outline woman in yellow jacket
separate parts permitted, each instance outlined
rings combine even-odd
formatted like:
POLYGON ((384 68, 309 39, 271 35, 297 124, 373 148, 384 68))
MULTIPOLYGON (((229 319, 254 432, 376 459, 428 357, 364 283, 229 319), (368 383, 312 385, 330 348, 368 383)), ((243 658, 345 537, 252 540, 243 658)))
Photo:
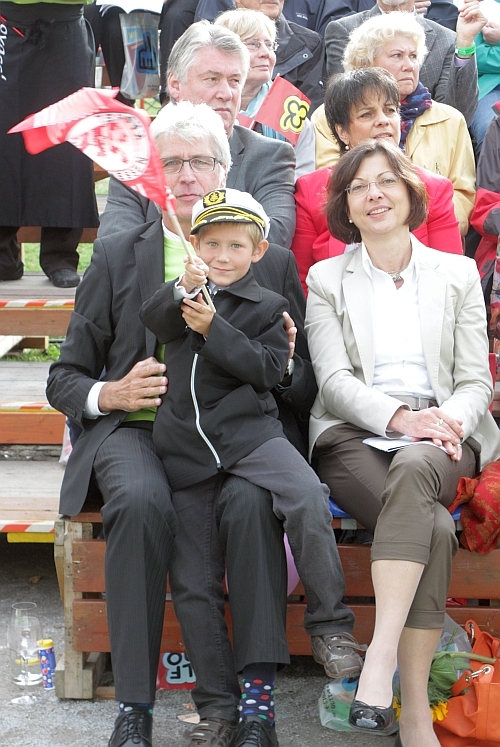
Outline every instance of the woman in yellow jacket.
MULTIPOLYGON (((401 118, 401 146, 414 164, 446 177, 454 184, 454 206, 462 236, 466 235, 475 198, 475 166, 473 149, 465 120, 462 114, 452 107, 432 100, 429 91, 419 81, 419 71, 426 52, 424 31, 412 15, 401 13, 390 13, 371 18, 353 31, 344 54, 344 67, 346 71, 369 67, 382 67, 395 76, 400 94, 401 118)), ((316 111, 313 120, 316 130, 317 152, 317 167, 334 164, 340 155, 334 136, 329 129, 323 109, 316 111)), ((361 107, 355 116, 362 120, 370 116, 369 112, 361 107)), ((347 130, 339 132, 340 139, 349 147, 349 134, 347 130)))

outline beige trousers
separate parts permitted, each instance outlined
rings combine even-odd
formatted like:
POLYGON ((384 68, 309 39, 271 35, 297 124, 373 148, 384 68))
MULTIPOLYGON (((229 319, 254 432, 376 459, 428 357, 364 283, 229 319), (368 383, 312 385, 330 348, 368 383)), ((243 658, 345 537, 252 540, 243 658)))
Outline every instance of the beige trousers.
POLYGON ((377 450, 363 443, 364 439, 375 435, 348 423, 325 430, 316 443, 313 456, 321 480, 327 484, 336 503, 374 533, 371 557, 372 561, 386 559, 406 560, 423 564, 425 568, 406 622, 407 627, 422 628, 437 628, 443 625, 447 593, 450 581, 452 560, 458 548, 453 520, 447 509, 454 499, 458 482, 462 476, 473 476, 476 472, 476 456, 468 444, 464 444, 461 462, 452 461, 446 453, 432 445, 420 444, 389 454, 377 450))

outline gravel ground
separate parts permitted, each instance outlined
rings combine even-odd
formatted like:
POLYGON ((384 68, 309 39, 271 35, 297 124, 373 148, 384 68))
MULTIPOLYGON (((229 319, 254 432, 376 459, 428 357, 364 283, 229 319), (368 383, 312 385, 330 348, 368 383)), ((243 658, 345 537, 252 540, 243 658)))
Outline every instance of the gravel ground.
MULTIPOLYGON (((6 641, 6 632, 12 604, 17 601, 33 601, 37 603, 45 637, 54 638, 56 655, 63 651, 63 616, 54 567, 52 545, 8 544, 4 534, 0 534, 0 746, 6 747, 106 747, 116 714, 116 704, 112 701, 77 701, 57 699, 54 694, 46 695, 38 688, 40 696, 37 703, 27 706, 12 705, 9 700, 19 694, 19 689, 10 682, 10 667, 6 641)), ((277 727, 281 747, 392 747, 394 740, 332 731, 322 727, 319 721, 317 701, 327 678, 310 657, 293 657, 292 665, 279 672, 276 689, 277 727)), ((185 691, 169 692, 159 691, 154 714, 154 747, 188 747, 182 733, 188 728, 178 719, 178 715, 189 713, 185 706, 190 704, 190 695, 185 691)))

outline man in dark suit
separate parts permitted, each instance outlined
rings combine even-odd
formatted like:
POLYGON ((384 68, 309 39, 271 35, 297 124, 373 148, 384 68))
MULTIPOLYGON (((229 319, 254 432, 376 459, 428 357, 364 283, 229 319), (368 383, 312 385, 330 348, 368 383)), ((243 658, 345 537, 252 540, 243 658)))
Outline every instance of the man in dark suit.
MULTIPOLYGON (((49 400, 83 429, 69 459, 62 485, 60 511, 71 516, 80 511, 92 482, 103 497, 102 517, 106 541, 106 576, 107 610, 116 695, 121 707, 108 747, 152 747, 152 713, 164 610, 167 572, 171 566, 179 521, 171 503, 170 491, 162 466, 152 447, 152 409, 159 405, 168 385, 164 365, 157 362, 156 340, 139 321, 139 308, 167 278, 174 277, 183 265, 184 249, 169 226, 163 228, 160 216, 152 223, 96 241, 92 261, 81 284, 60 359, 50 369, 47 392, 49 400)), ((256 645, 267 647, 263 660, 288 661, 285 630, 286 590, 283 583, 287 567, 283 558, 282 528, 272 513, 270 496, 244 482, 224 484, 218 479, 207 492, 207 505, 198 507, 204 519, 204 535, 200 538, 202 571, 223 554, 241 576, 242 569, 251 568, 231 589, 237 615, 252 619, 245 584, 250 584, 254 593, 275 596, 278 602, 257 627, 256 645), (276 625, 276 635, 268 634, 267 624, 276 625), (224 540, 219 546, 219 531, 224 540)), ((181 171, 169 178, 181 224, 189 226, 193 203, 208 190, 224 185, 230 162, 227 140, 220 118, 207 107, 195 107, 187 103, 176 108, 169 125, 179 131, 179 136, 162 137, 157 141, 162 158, 198 159, 181 164, 181 171), (199 156, 205 156, 213 170, 197 171, 199 156)), ((239 687, 223 617, 223 602, 212 605, 198 625, 200 648, 195 653, 197 684, 194 693, 202 721, 197 729, 205 733, 208 743, 228 747, 238 720, 239 687)), ((192 593, 207 597, 208 582, 198 574, 198 585, 192 593)), ((223 579, 216 577, 211 582, 220 586, 223 579)), ((191 747, 201 744, 192 738, 191 747)))
MULTIPOLYGON (((236 729, 240 692, 236 672, 248 664, 288 661, 285 628, 286 596, 282 527, 273 514, 269 495, 244 482, 224 481, 223 474, 208 482, 202 505, 189 505, 177 516, 172 507, 169 488, 160 461, 152 449, 151 432, 154 407, 160 406, 168 381, 154 338, 139 322, 139 308, 165 281, 181 274, 185 252, 166 213, 152 222, 97 240, 91 262, 78 291, 74 310, 59 361, 51 366, 47 390, 49 401, 84 429, 70 457, 62 485, 60 512, 73 515, 81 509, 92 481, 103 496, 103 524, 106 537, 106 575, 107 609, 116 693, 121 709, 108 747, 150 747, 155 682, 161 636, 167 570, 176 573, 176 588, 190 589, 186 599, 174 601, 185 637, 197 679, 193 694, 202 722, 192 730, 189 746, 229 747, 236 729), (198 521, 198 554, 190 556, 189 563, 174 565, 177 529, 181 538, 198 521), (224 556, 228 570, 235 648, 231 649, 224 620, 223 578, 224 556), (196 620, 195 635, 186 623, 191 596, 207 611, 196 620)), ((163 163, 169 163, 169 184, 177 201, 177 212, 183 232, 190 233, 192 205, 207 191, 224 186, 230 158, 227 138, 220 118, 208 107, 184 102, 164 108, 152 126, 163 163)), ((317 392, 303 331, 304 299, 293 254, 280 246, 271 246, 255 273, 258 283, 287 297, 298 328, 293 365, 275 395, 284 406, 296 402, 307 412, 317 392)), ((344 592, 325 583, 324 601, 317 610, 322 616, 309 631, 321 640, 329 618, 336 621, 331 627, 335 662, 343 669, 357 657, 348 633, 354 623, 350 611, 341 619, 334 611, 344 592)))
MULTIPOLYGON (((463 114, 469 126, 476 110, 478 99, 477 70, 474 46, 475 37, 485 23, 476 0, 465 0, 464 5, 459 13, 455 33, 417 13, 416 18, 424 29, 426 46, 429 51, 420 70, 420 80, 429 90, 434 100, 453 106, 463 114)), ((325 38, 328 75, 343 71, 342 59, 351 31, 359 26, 367 19, 381 13, 397 11, 414 12, 414 0, 378 0, 373 8, 332 22, 326 27, 325 38)))
MULTIPOLYGON (((265 137, 234 123, 240 107, 242 91, 249 65, 249 52, 236 34, 222 27, 201 22, 192 25, 176 42, 169 59, 167 77, 170 98, 174 101, 190 100, 194 103, 206 103, 222 117, 229 141, 232 163, 226 186, 248 192, 262 205, 271 220, 269 241, 289 249, 295 230, 295 212, 294 189, 295 157, 291 144, 265 137)), ((158 217, 157 207, 111 177, 106 208, 102 216, 98 236, 102 237, 158 217)))

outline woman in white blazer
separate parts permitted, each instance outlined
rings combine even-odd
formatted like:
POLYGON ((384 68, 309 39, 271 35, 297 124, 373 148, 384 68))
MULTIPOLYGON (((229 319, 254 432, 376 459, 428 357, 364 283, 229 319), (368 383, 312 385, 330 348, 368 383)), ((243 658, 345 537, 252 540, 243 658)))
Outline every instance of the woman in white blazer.
POLYGON ((335 501, 374 533, 371 560, 376 603, 375 630, 349 717, 353 728, 386 734, 395 730, 392 706, 392 677, 399 665, 402 707, 397 745, 407 747, 440 747, 433 730, 427 695, 427 681, 431 660, 442 629, 453 555, 457 549, 453 522, 447 508, 453 500, 460 477, 474 475, 477 469, 500 455, 500 434, 488 409, 493 393, 489 369, 485 309, 477 271, 473 260, 428 249, 409 233, 425 219, 427 193, 412 164, 392 144, 372 139, 344 155, 336 168, 326 208, 330 230, 352 247, 354 251, 319 262, 309 270, 306 332, 319 390, 312 410, 310 429, 312 456, 322 480, 328 484, 335 501), (413 440, 413 445, 398 451, 384 452, 362 442, 377 435, 383 443, 404 436, 413 440))

